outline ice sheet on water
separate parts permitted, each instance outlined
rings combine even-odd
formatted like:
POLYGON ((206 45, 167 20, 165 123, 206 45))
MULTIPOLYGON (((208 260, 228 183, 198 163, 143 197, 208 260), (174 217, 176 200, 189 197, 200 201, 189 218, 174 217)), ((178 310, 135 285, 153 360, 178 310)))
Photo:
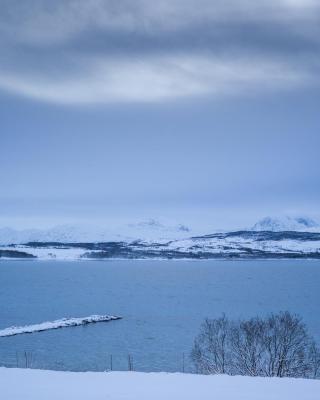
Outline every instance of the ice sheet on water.
POLYGON ((14 326, 0 330, 0 337, 14 336, 15 335, 21 334, 38 332, 47 330, 56 329, 67 327, 77 326, 84 325, 91 323, 104 322, 121 319, 121 316, 103 315, 92 315, 87 317, 73 318, 64 318, 57 320, 44 322, 37 324, 22 326, 18 327, 14 326))

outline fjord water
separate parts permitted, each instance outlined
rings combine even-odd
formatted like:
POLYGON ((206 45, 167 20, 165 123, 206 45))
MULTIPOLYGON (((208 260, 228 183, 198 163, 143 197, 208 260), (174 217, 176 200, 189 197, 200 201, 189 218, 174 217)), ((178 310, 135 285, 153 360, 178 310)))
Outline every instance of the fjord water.
POLYGON ((0 329, 15 325, 26 325, 68 317, 83 317, 93 314, 110 314, 123 316, 122 320, 10 337, 0 338, 0 365, 13 366, 26 366, 26 357, 30 366, 38 368, 70 370, 105 370, 110 368, 110 355, 112 355, 112 369, 120 370, 128 368, 128 354, 132 355, 133 369, 144 371, 179 371, 192 369, 189 356, 193 341, 203 319, 207 317, 216 317, 225 312, 230 318, 246 317, 287 310, 300 314, 313 335, 320 341, 320 262, 303 260, 238 261, 180 261, 130 260, 126 261, 83 261, 79 262, 31 261, 0 261, 0 329))

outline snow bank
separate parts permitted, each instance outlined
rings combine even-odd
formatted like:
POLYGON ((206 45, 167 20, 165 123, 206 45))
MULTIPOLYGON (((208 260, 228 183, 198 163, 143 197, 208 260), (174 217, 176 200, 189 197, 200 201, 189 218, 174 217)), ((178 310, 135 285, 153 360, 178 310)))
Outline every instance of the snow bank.
POLYGON ((65 327, 77 326, 84 325, 91 323, 104 322, 121 319, 122 318, 118 316, 98 315, 92 315, 88 317, 78 318, 65 318, 49 322, 50 321, 37 324, 18 327, 13 326, 2 330, 0 330, 0 337, 12 336, 20 334, 38 332, 53 329, 57 329, 65 327))
POLYGON ((254 378, 237 376, 233 377, 220 375, 212 376, 185 374, 118 372, 105 373, 97 372, 90 372, 82 373, 0 368, 0 376, 1 398, 8 400, 69 400, 73 399, 82 400, 118 400, 122 399, 139 400, 210 400, 214 399, 223 400, 320 400, 320 380, 313 380, 278 378, 254 378))

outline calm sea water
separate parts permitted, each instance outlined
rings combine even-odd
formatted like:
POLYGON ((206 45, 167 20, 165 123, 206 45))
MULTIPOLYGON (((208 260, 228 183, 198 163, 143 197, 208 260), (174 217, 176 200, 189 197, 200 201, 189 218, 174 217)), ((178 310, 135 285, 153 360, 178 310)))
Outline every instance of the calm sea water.
POLYGON ((146 261, 88 261, 74 262, 0 261, 0 329, 14 325, 25 325, 67 317, 86 316, 93 314, 114 314, 123 316, 122 320, 10 337, 0 338, 0 364, 10 366, 25 366, 25 351, 32 367, 69 370, 105 370, 110 368, 110 354, 114 370, 128 369, 127 355, 131 355, 134 369, 144 371, 180 371, 184 367, 186 371, 192 368, 189 356, 193 340, 204 317, 217 317, 223 312, 232 318, 260 315, 281 310, 287 310, 298 313, 302 316, 312 334, 320 341, 320 261, 291 261, 146 261))

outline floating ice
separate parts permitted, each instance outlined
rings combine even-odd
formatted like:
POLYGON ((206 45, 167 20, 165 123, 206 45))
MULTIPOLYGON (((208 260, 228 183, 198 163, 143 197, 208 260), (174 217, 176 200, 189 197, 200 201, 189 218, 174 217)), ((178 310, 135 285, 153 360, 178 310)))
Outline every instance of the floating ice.
POLYGON ((91 315, 91 316, 79 318, 63 318, 58 320, 45 322, 37 324, 18 327, 14 326, 1 330, 0 331, 0 337, 14 336, 20 334, 31 333, 60 328, 76 326, 84 325, 92 323, 103 322, 108 322, 108 321, 121 319, 121 316, 97 315, 91 315))

